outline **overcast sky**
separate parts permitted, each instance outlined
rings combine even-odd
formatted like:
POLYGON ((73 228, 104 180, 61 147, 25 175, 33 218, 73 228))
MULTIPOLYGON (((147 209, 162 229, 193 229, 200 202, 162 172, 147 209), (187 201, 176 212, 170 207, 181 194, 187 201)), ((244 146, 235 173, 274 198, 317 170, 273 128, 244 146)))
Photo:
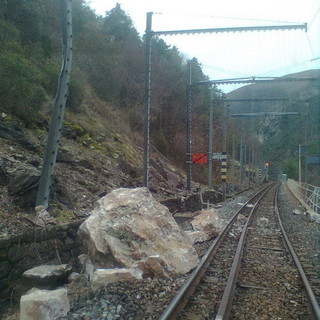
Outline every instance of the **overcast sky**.
MULTIPOLYGON (((213 0, 182 1, 178 0, 92 0, 87 1, 97 14, 103 15, 108 11, 115 7, 116 3, 120 3, 123 10, 131 17, 138 32, 143 36, 146 26, 146 12, 153 12, 152 31, 225 27, 268 25, 301 24, 308 23, 308 32, 300 30, 292 31, 277 31, 230 33, 163 36, 164 41, 171 45, 175 45, 188 59, 196 57, 203 67, 204 73, 208 75, 210 79, 220 79, 253 76, 278 76, 310 69, 320 69, 320 0, 225 0, 221 1, 213 0)), ((235 89, 235 86, 228 85, 220 88, 225 92, 235 89)))

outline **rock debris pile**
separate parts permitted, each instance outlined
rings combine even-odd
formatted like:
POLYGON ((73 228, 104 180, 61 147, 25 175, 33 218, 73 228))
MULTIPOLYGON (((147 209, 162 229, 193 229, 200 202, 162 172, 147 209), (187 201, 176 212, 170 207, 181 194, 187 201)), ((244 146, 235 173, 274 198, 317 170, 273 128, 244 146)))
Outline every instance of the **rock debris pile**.
MULTIPOLYGON (((221 223, 218 215, 214 210, 201 210, 191 224, 193 231, 184 232, 176 222, 167 208, 155 200, 147 188, 126 189, 121 188, 111 192, 99 200, 96 207, 80 227, 78 232, 79 240, 83 243, 86 254, 79 255, 79 260, 85 275, 72 273, 69 277, 68 294, 70 298, 71 311, 67 313, 63 305, 59 308, 53 303, 53 310, 47 307, 47 302, 33 301, 34 295, 33 291, 22 297, 21 302, 25 301, 38 306, 43 303, 44 317, 50 314, 57 316, 57 309, 59 309, 61 319, 105 319, 109 320, 118 319, 156 319, 165 306, 177 291, 183 282, 187 273, 197 266, 199 259, 194 243, 211 239, 217 235, 221 227, 221 223), (201 234, 200 240, 195 240, 201 234)), ((31 310, 23 303, 24 309, 31 310)), ((37 297, 41 295, 38 290, 37 297)))
POLYGON ((176 279, 145 279, 135 282, 122 282, 110 284, 102 288, 95 292, 88 292, 87 294, 78 296, 70 302, 70 312, 65 316, 60 317, 59 320, 116 320, 135 320, 158 319, 165 307, 172 299, 182 284, 184 280, 183 276, 176 279))

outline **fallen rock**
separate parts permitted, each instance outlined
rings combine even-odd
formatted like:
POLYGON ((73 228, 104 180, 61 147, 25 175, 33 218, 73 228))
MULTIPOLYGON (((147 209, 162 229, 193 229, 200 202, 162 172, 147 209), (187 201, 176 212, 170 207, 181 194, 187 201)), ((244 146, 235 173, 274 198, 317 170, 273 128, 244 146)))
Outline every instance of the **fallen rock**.
POLYGON ((38 185, 40 180, 40 173, 37 169, 25 167, 26 168, 19 168, 9 176, 9 181, 8 188, 9 194, 13 196, 13 201, 23 207, 30 207, 28 206, 34 207, 35 205, 38 185))
POLYGON ((199 194, 191 194, 191 195, 186 197, 184 200, 185 210, 188 211, 194 212, 202 209, 202 206, 199 194))
POLYGON ((309 212, 309 210, 305 212, 305 217, 306 221, 311 222, 313 222, 320 223, 320 215, 310 210, 309 212))
POLYGON ((215 204, 220 202, 223 201, 223 194, 221 192, 214 190, 207 190, 202 193, 202 196, 203 200, 206 204, 209 201, 210 204, 215 204))
POLYGON ((183 183, 181 177, 175 173, 170 171, 168 171, 167 174, 167 179, 168 183, 174 187, 176 187, 182 184, 183 186, 183 183))
POLYGON ((85 273, 89 278, 91 282, 93 275, 95 268, 92 263, 91 261, 86 254, 82 254, 78 256, 78 259, 80 263, 81 267, 81 272, 85 273))
POLYGON ((132 268, 140 261, 151 256, 159 256, 170 271, 177 274, 186 273, 196 266, 198 262, 197 254, 190 239, 179 227, 167 208, 155 200, 147 188, 141 188, 129 189, 122 188, 115 190, 99 200, 96 208, 92 211, 90 216, 80 227, 78 233, 79 237, 87 248, 88 256, 95 268, 108 268, 121 267, 132 268))
POLYGON ((85 274, 81 274, 76 272, 72 272, 68 277, 68 283, 77 283, 78 286, 87 286, 89 282, 88 281, 88 276, 85 274))
POLYGON ((153 278, 159 278, 170 277, 171 273, 170 269, 163 259, 161 257, 157 256, 150 256, 141 260, 137 263, 137 267, 143 272, 143 275, 146 279, 146 277, 153 278))
POLYGON ((37 225, 44 227, 46 226, 46 224, 52 223, 55 221, 53 217, 51 217, 49 213, 45 208, 43 205, 38 205, 40 206, 35 207, 36 216, 34 219, 34 223, 37 225))
POLYGON ((209 238, 208 234, 202 231, 185 231, 185 232, 192 240, 193 244, 198 243, 204 242, 208 240, 209 240, 209 238))
POLYGON ((21 128, 22 127, 18 124, 13 124, 1 119, 0 120, 0 138, 6 139, 6 140, 14 142, 20 145, 29 150, 36 150, 36 145, 32 142, 21 128))
POLYGON ((22 296, 20 300, 20 320, 35 320, 39 319, 44 320, 51 320, 56 319, 62 316, 66 316, 70 308, 69 302, 66 289, 59 289, 51 291, 44 290, 33 289, 26 294, 22 296))
POLYGON ((7 174, 5 168, 5 161, 2 159, 0 159, 0 186, 3 186, 7 184, 8 183, 8 179, 7 174))
POLYGON ((58 286, 66 282, 69 275, 72 271, 72 267, 66 264, 60 265, 42 265, 28 270, 23 273, 22 276, 26 284, 30 284, 34 287, 41 288, 53 288, 58 286))
POLYGON ((243 215, 242 214, 238 214, 237 218, 237 222, 238 224, 243 225, 247 222, 247 218, 243 215))
POLYGON ((262 228, 263 228, 267 227, 269 223, 269 219, 262 217, 263 218, 259 218, 257 222, 257 225, 262 228))
POLYGON ((207 234, 208 235, 208 239, 212 239, 212 238, 217 236, 222 227, 222 224, 217 211, 214 209, 211 209, 207 210, 202 210, 200 214, 195 217, 191 222, 192 228, 196 231, 201 231, 207 234))
POLYGON ((165 200, 161 200, 161 204, 162 204, 168 208, 171 213, 175 213, 183 211, 184 213, 184 203, 182 198, 174 197, 172 198, 166 198, 165 200))
POLYGON ((95 291, 102 287, 103 287, 110 283, 113 283, 121 281, 125 281, 132 282, 142 278, 142 271, 138 269, 132 269, 121 268, 117 269, 97 269, 93 274, 93 276, 91 284, 93 291, 95 291))

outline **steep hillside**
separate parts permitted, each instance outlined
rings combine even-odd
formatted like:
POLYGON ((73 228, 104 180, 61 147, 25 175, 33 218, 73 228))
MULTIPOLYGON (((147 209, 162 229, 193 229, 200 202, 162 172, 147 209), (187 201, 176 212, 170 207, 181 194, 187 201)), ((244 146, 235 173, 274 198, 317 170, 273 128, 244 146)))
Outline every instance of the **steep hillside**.
POLYGON ((238 118, 233 124, 239 129, 245 139, 251 136, 251 140, 255 137, 255 143, 260 146, 264 159, 272 162, 274 165, 275 172, 287 171, 292 178, 298 178, 297 153, 299 144, 308 146, 308 153, 320 153, 319 141, 320 127, 320 70, 308 70, 308 71, 287 75, 282 78, 297 78, 299 81, 273 81, 266 83, 259 83, 246 86, 232 92, 226 97, 229 99, 280 99, 272 101, 259 101, 255 100, 243 102, 231 102, 229 106, 231 114, 271 112, 298 112, 300 115, 274 116, 269 116, 238 118), (315 81, 303 80, 305 78, 315 78, 315 81))
MULTIPOLYGON (((142 186, 142 171, 143 141, 141 135, 131 130, 128 117, 125 113, 114 110, 95 95, 91 88, 84 91, 83 112, 79 114, 67 113, 62 135, 61 144, 56 164, 54 187, 49 209, 50 213, 57 223, 61 223, 81 218, 87 215, 97 199, 114 189, 121 187, 135 187, 142 186)), ((24 226, 36 225, 34 213, 35 198, 46 144, 48 119, 36 128, 26 128, 21 121, 6 112, 0 115, 0 192, 1 202, 0 215, 1 219, 0 226, 2 236, 23 232, 24 226)), ((185 195, 185 181, 181 173, 155 148, 151 147, 150 188, 156 198, 163 199, 185 195)))
MULTIPOLYGON (((142 135, 144 114, 145 62, 144 38, 140 37, 131 19, 118 4, 103 17, 95 14, 84 0, 72 0, 73 53, 71 77, 67 107, 68 117, 91 116, 91 104, 86 103, 86 91, 88 87, 115 114, 122 118, 127 131, 129 136, 142 135)), ((2 31, 0 35, 0 111, 12 117, 29 129, 43 128, 43 123, 48 121, 56 91, 61 62, 62 46, 61 48, 60 12, 59 1, 33 0, 0 1, 0 27, 2 31)), ((152 88, 151 140, 157 149, 179 167, 185 168, 185 153, 186 89, 189 79, 188 75, 187 58, 175 47, 171 47, 158 37, 152 37, 152 88)), ((208 108, 209 93, 207 87, 201 87, 193 91, 194 108, 195 112, 208 108)), ((207 80, 197 59, 192 58, 192 82, 207 80)), ((198 144, 202 149, 207 146, 205 120, 199 119, 198 144)), ((97 113, 103 118, 111 115, 101 110, 97 113)))

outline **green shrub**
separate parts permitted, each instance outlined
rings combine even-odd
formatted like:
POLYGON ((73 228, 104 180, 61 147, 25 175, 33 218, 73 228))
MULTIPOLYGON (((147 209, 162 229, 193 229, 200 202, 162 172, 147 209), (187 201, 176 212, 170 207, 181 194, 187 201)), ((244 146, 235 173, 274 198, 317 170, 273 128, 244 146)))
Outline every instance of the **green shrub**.
POLYGON ((287 177, 293 179, 298 180, 299 176, 299 166, 298 159, 292 159, 285 161, 283 167, 283 171, 289 176, 287 177))
POLYGON ((0 52, 0 77, 1 81, 0 92, 0 110, 11 113, 19 118, 29 126, 39 117, 42 105, 46 99, 46 92, 42 86, 42 75, 40 71, 32 65, 33 64, 21 54, 7 51, 0 52))

